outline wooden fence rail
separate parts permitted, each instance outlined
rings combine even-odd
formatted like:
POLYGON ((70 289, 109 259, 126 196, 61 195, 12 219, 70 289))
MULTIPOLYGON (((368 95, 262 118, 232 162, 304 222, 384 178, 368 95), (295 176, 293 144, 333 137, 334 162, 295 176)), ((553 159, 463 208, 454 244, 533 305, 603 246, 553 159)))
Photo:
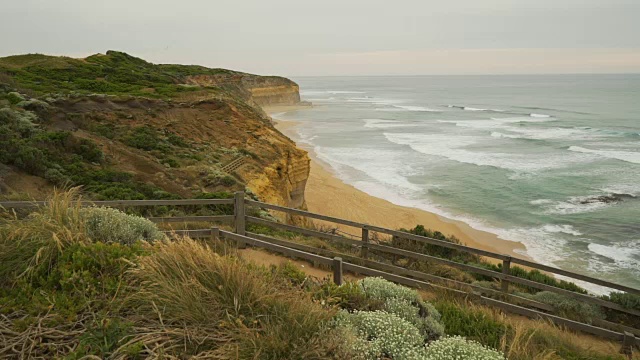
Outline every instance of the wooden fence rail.
MULTIPOLYGON (((345 245, 362 248, 366 247, 367 251, 374 250, 390 254, 397 255, 416 260, 441 264, 457 268, 462 270, 495 278, 504 282, 506 281, 535 288, 541 290, 551 291, 609 308, 632 315, 640 316, 640 312, 633 309, 625 308, 618 304, 601 299, 597 297, 568 290, 513 276, 503 272, 498 272, 472 265, 459 263, 457 262, 433 256, 397 248, 390 246, 371 243, 366 243, 316 231, 258 218, 247 216, 246 219, 247 222, 298 233, 308 236, 322 238, 345 245)), ((508 294, 508 290, 503 285, 502 290, 505 294, 508 294)))
MULTIPOLYGON (((126 200, 104 201, 84 201, 80 202, 82 206, 102 206, 111 207, 144 206, 167 206, 190 205, 230 205, 234 204, 234 199, 182 199, 178 200, 126 200)), ((46 205, 47 201, 5 201, 0 203, 0 208, 29 208, 38 207, 46 205)))
POLYGON ((487 251, 463 245, 451 243, 446 241, 430 238, 395 230, 375 226, 351 221, 286 207, 249 200, 244 200, 247 205, 293 214, 335 223, 385 234, 422 243, 440 246, 500 260, 511 264, 515 263, 543 271, 569 277, 594 284, 617 290, 640 295, 640 289, 635 288, 572 272, 522 259, 512 257, 508 255, 487 251))

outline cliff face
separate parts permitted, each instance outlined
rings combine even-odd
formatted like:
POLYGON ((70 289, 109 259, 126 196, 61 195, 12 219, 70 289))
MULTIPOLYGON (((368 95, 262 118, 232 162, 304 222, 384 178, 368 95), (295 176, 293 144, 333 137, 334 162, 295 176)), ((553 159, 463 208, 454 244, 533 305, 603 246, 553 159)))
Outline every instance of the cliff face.
POLYGON ((266 77, 262 78, 250 78, 243 80, 243 85, 250 91, 252 100, 260 106, 283 105, 294 105, 300 103, 299 86, 295 83, 288 79, 277 77, 266 77))
MULTIPOLYGON (((261 110, 260 106, 297 104, 300 100, 297 84, 290 80, 278 77, 264 77, 227 70, 178 65, 155 65, 122 53, 109 52, 81 60, 35 55, 0 58, 0 117, 16 125, 15 136, 24 138, 19 141, 10 141, 0 151, 0 193, 21 193, 39 198, 44 195, 25 185, 33 183, 33 177, 41 180, 41 189, 50 189, 57 184, 82 185, 91 196, 98 199, 192 197, 202 193, 231 192, 247 188, 264 201, 296 208, 305 208, 304 193, 310 167, 308 153, 297 148, 295 143, 274 128, 269 117, 261 110), (16 158, 42 148, 50 149, 43 161, 16 158), (241 157, 244 165, 228 173, 224 166, 241 157), (18 124, 33 123, 32 132, 23 132, 18 124), (39 81, 31 81, 37 73, 39 81)), ((6 140, 0 136, 0 146, 6 140)))
POLYGON ((244 95, 249 100, 260 106, 287 105, 295 105, 300 103, 299 86, 294 82, 286 78, 273 76, 265 77, 246 74, 237 74, 233 76, 201 75, 188 76, 185 84, 203 86, 219 86, 227 88, 234 87, 239 88, 244 95))

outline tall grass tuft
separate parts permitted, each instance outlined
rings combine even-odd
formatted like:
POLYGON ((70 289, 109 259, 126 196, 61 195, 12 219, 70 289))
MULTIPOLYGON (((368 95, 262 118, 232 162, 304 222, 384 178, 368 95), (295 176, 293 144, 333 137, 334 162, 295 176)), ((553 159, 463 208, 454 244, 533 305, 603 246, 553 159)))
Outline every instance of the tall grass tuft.
POLYGON ((80 198, 77 188, 67 191, 55 190, 44 206, 24 219, 19 219, 15 216, 4 220, 0 224, 0 278, 0 283, 13 282, 17 277, 29 277, 40 271, 48 271, 52 267, 63 250, 73 244, 86 244, 91 241, 85 231, 85 222, 81 212, 80 198))
POLYGON ((311 301, 310 295, 299 290, 281 288, 282 281, 275 279, 263 270, 248 266, 237 258, 218 255, 207 246, 186 238, 171 242, 164 242, 156 244, 152 253, 140 259, 139 267, 130 273, 140 288, 137 298, 138 308, 150 317, 156 317, 167 328, 189 328, 189 334, 178 335, 171 333, 176 344, 181 343, 193 354, 205 354, 222 357, 235 354, 231 357, 263 359, 298 359, 331 358, 330 353, 341 354, 341 339, 331 334, 328 324, 335 312, 311 301), (326 335, 326 339, 319 337, 326 335))

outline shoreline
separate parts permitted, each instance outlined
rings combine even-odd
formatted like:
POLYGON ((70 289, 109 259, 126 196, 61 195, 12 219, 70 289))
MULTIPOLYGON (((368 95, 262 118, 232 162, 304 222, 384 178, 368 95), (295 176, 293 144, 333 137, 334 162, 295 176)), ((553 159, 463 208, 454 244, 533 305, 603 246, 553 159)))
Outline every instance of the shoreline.
MULTIPOLYGON (((306 204, 309 211, 322 214, 393 229, 404 228, 412 228, 418 225, 422 225, 426 228, 439 231, 448 236, 452 235, 468 246, 511 256, 531 260, 528 256, 521 254, 527 249, 522 243, 501 239, 495 234, 473 228, 464 222, 447 218, 435 213, 416 208, 398 205, 391 202, 364 192, 338 178, 330 166, 317 158, 312 149, 299 142, 295 128, 299 123, 294 120, 287 120, 273 119, 274 127, 295 142, 297 146, 308 152, 311 159, 309 177, 305 191, 306 204)), ((265 112, 271 116, 277 113, 305 109, 309 106, 277 106, 264 108, 265 112)), ((352 227, 330 223, 332 227, 354 235, 359 235, 352 227)), ((318 220, 319 224, 328 224, 318 220)), ((498 260, 487 258, 493 262, 498 260)))

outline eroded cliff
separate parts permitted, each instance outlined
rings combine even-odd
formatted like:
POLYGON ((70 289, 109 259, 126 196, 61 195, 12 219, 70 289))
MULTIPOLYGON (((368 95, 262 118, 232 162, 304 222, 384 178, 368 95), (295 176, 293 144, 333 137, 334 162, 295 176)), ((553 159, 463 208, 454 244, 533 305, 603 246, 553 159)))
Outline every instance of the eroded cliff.
POLYGON ((299 86, 294 82, 286 78, 273 76, 259 76, 248 74, 238 73, 231 76, 202 74, 189 76, 186 79, 186 84, 190 85, 207 86, 217 86, 227 88, 237 88, 236 92, 245 96, 247 100, 251 101, 259 106, 286 105, 295 105, 300 103, 299 86))

